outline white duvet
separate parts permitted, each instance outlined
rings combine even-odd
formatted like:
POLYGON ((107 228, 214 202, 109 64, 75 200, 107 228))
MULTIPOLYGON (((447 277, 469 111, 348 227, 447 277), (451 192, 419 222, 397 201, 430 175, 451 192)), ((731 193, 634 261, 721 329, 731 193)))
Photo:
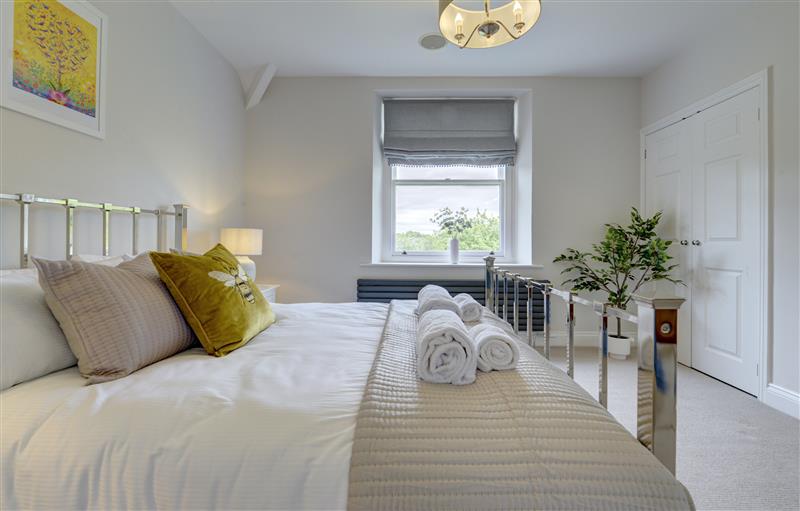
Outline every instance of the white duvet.
POLYGON ((274 304, 278 322, 242 348, 223 358, 210 357, 197 347, 112 382, 86 386, 74 367, 12 388, 0 394, 0 459, 2 466, 0 509, 212 509, 340 509, 346 507, 349 469, 354 428, 359 405, 386 319, 386 304, 274 304))

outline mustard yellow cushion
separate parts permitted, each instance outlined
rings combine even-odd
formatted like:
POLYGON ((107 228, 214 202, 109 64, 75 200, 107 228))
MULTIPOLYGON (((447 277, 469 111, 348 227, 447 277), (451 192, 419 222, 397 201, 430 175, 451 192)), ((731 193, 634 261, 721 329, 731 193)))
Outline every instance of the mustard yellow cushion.
POLYGON ((274 323, 275 316, 270 306, 256 285, 248 277, 232 254, 223 245, 219 244, 201 256, 153 252, 149 255, 162 280, 166 285, 186 320, 208 353, 217 356, 223 356, 244 345, 256 335, 274 323))

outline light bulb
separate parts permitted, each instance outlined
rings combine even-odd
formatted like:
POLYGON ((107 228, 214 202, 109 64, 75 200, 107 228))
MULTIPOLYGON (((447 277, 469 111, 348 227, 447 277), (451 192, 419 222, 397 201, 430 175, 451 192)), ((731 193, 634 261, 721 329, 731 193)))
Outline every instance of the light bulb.
POLYGON ((519 32, 524 27, 523 16, 523 10, 522 6, 519 1, 520 0, 515 0, 513 7, 513 12, 515 16, 515 27, 519 32))
POLYGON ((464 37, 463 36, 463 18, 462 13, 458 12, 455 17, 456 34, 456 38, 459 40, 464 37))

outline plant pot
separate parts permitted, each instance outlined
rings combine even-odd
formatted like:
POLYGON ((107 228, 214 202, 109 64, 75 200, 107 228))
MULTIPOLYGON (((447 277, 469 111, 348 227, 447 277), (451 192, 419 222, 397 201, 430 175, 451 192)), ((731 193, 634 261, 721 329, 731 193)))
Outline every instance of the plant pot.
POLYGON ((629 338, 624 336, 619 337, 610 335, 608 337, 608 350, 609 356, 615 359, 624 360, 630 355, 631 347, 631 343, 629 338))
POLYGON ((449 243, 449 250, 450 260, 452 264, 457 264, 459 261, 459 240, 455 238, 452 238, 449 243))

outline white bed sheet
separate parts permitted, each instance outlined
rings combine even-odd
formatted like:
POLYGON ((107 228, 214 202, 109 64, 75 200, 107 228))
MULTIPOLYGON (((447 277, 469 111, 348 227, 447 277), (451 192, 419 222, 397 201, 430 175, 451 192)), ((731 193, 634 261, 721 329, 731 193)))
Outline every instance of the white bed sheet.
POLYGON ((143 369, 121 380, 86 387, 74 367, 12 388, 0 394, 0 459, 2 466, 0 508, 73 509, 249 509, 342 509, 346 507, 349 469, 354 428, 360 402, 389 308, 382 304, 274 304, 278 321, 246 346, 223 358, 209 357, 198 347, 143 369))

